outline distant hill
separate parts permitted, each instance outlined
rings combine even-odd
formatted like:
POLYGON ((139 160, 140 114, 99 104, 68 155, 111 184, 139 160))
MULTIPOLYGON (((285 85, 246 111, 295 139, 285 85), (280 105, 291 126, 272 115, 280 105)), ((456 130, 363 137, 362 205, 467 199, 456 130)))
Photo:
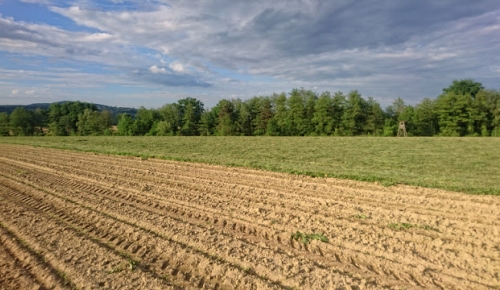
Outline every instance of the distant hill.
MULTIPOLYGON (((40 108, 45 110, 49 108, 52 103, 34 103, 36 104, 24 105, 0 105, 0 112, 7 112, 9 115, 13 111, 18 107, 23 107, 28 110, 34 110, 40 108)), ((99 111, 109 110, 115 116, 119 114, 127 113, 133 116, 135 116, 138 110, 134 108, 122 107, 116 107, 99 104, 95 104, 99 111)), ((65 103, 71 101, 62 101, 60 102, 54 102, 60 104, 65 103)))

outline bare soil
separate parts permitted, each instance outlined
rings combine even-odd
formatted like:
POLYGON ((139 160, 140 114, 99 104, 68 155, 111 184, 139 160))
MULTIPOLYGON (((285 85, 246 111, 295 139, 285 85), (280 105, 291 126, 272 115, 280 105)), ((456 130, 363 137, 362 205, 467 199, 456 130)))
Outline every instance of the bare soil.
POLYGON ((0 289, 294 289, 500 289, 500 196, 476 196, 440 190, 405 186, 385 187, 376 184, 326 178, 322 179, 238 168, 137 158, 100 155, 14 145, 0 144, 0 289), (312 240, 306 244, 290 237, 298 231, 305 234, 321 234, 328 238, 327 242, 312 240))

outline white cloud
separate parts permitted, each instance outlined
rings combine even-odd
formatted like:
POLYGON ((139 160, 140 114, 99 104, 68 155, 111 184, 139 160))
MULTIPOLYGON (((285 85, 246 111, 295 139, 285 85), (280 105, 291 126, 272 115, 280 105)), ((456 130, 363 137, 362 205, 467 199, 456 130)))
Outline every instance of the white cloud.
POLYGON ((154 65, 149 68, 149 71, 154 74, 160 74, 160 73, 162 74, 167 73, 166 69, 165 68, 161 68, 155 65, 154 65))
POLYGON ((19 90, 17 89, 13 89, 11 93, 13 95, 17 95, 19 92, 19 90))
POLYGON ((109 43, 109 42, 113 40, 114 37, 110 34, 106 33, 92 33, 94 34, 85 35, 80 38, 79 41, 86 42, 101 42, 105 41, 109 43))
POLYGON ((37 91, 35 90, 28 90, 24 92, 26 95, 32 95, 37 91))
POLYGON ((172 70, 180 73, 184 73, 186 70, 184 66, 184 65, 177 61, 175 61, 171 63, 170 62, 169 66, 172 70))

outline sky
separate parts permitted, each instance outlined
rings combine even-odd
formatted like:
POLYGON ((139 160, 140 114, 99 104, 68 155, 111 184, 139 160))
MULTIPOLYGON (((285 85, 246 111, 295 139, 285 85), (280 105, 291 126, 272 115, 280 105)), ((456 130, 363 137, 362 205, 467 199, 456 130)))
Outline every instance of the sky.
POLYGON ((373 97, 384 106, 389 105, 400 96, 409 104, 417 104, 424 98, 435 98, 455 79, 472 78, 490 89, 500 89, 500 0, 286 0, 205 0, 195 1, 173 0, 116 0, 104 1, 82 0, 69 1, 49 0, 0 0, 0 104, 25 104, 75 100, 116 106, 157 108, 185 97, 198 98, 209 108, 222 99, 248 98, 290 91, 294 88, 305 88, 319 93, 358 90, 364 98, 373 97))

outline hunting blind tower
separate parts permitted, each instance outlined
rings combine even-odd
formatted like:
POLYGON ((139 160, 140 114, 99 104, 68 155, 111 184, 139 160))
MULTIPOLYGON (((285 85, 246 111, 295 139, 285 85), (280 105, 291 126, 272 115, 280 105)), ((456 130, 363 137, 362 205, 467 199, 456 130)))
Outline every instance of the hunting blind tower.
POLYGON ((406 129, 405 124, 406 121, 400 121, 399 124, 397 135, 397 137, 404 136, 402 137, 407 137, 407 133, 406 129))

